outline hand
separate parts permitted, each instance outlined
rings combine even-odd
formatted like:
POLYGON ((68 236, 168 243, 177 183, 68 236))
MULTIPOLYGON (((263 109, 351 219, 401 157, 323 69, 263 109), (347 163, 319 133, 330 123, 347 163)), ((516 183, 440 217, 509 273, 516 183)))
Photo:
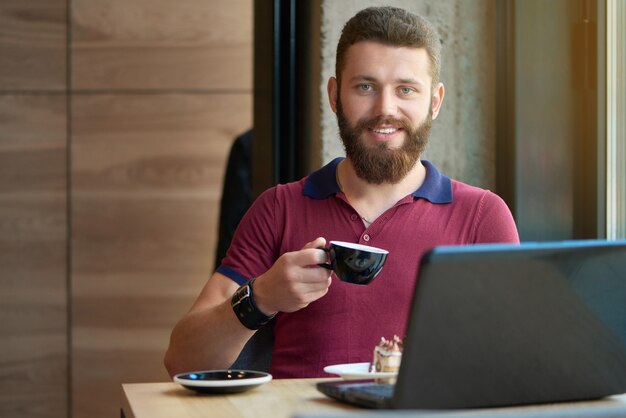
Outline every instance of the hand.
POLYGON ((287 312, 293 312, 303 308, 326 294, 331 283, 331 271, 317 265, 327 261, 326 252, 317 248, 325 246, 326 242, 324 238, 320 237, 308 243, 300 250, 281 255, 267 272, 257 278, 254 283, 254 301, 258 308, 264 313, 269 315, 278 311, 287 312))

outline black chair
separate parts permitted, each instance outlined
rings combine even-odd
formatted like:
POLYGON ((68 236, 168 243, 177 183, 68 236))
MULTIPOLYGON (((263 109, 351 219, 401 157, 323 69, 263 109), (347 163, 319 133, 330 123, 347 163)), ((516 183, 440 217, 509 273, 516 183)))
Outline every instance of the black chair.
MULTIPOLYGON (((215 262, 215 267, 218 267, 226 253, 238 224, 252 203, 251 166, 252 130, 248 130, 236 138, 230 150, 223 186, 222 197, 220 204, 219 231, 215 262)), ((269 371, 274 340, 273 325, 273 321, 256 332, 254 336, 250 339, 231 368, 238 369, 269 371)))

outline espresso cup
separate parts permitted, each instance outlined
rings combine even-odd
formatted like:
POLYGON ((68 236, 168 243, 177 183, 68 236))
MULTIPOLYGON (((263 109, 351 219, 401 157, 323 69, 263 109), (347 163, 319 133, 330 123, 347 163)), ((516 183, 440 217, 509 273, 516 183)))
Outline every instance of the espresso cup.
POLYGON ((330 263, 321 263, 319 265, 335 272, 336 276, 342 281, 353 284, 366 285, 370 283, 380 273, 388 255, 388 251, 383 249, 359 244, 339 241, 330 241, 329 246, 319 248, 325 251, 328 255, 330 263))

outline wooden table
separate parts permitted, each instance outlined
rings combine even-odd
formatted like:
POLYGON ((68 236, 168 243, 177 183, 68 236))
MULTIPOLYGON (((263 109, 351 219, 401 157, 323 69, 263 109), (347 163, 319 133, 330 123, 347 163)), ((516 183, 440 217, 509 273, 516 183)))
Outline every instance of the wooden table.
MULTIPOLYGON (((340 403, 326 397, 315 389, 315 384, 320 381, 337 379, 277 379, 244 393, 227 395, 201 395, 183 388, 178 383, 143 383, 122 385, 122 412, 124 418, 185 418, 218 417, 290 418, 296 415, 318 414, 360 416, 366 413, 363 409, 340 403)), ((626 394, 595 401, 527 406, 522 407, 469 410, 445 413, 437 412, 439 418, 552 418, 588 416, 598 418, 626 417, 626 394)), ((387 411, 380 414, 387 414, 387 418, 400 417, 405 418, 411 415, 421 415, 416 411, 387 411)), ((421 411, 423 418, 434 416, 421 411)), ((373 417, 375 413, 371 411, 366 411, 373 417)))
POLYGON ((167 418, 178 417, 182 418, 211 417, 257 417, 286 418, 298 413, 314 411, 326 411, 339 412, 359 409, 329 399, 315 389, 315 384, 320 381, 334 379, 276 379, 244 393, 227 395, 199 395, 192 391, 185 389, 176 383, 153 383, 123 384, 122 408, 125 418, 167 418))

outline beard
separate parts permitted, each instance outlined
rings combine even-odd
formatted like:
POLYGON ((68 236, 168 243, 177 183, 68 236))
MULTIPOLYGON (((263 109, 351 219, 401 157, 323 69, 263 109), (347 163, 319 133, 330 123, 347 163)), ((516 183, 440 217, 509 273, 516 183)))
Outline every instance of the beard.
POLYGON ((341 102, 338 98, 336 112, 340 134, 346 154, 352 163, 358 177, 371 184, 381 184, 385 183, 396 184, 404 178, 417 163, 427 144, 432 124, 432 109, 421 124, 416 127, 408 120, 383 117, 382 116, 370 119, 366 118, 360 119, 353 127, 346 118, 342 108, 341 102), (390 149, 387 143, 380 143, 373 146, 366 146, 361 139, 363 132, 384 124, 402 129, 405 133, 406 137, 401 147, 396 149, 390 149))

